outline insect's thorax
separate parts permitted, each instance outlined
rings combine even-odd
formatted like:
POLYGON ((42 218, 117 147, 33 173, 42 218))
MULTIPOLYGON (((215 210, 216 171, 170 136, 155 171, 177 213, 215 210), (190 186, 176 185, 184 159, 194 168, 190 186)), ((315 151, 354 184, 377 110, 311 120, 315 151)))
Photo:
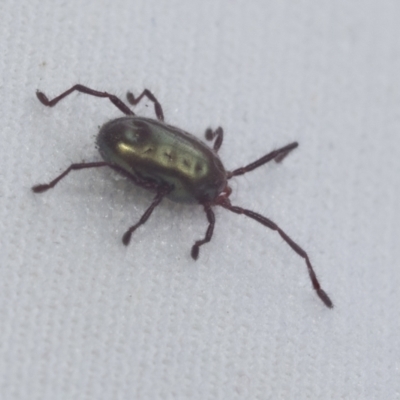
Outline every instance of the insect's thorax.
POLYGON ((156 186, 168 184, 173 188, 168 196, 171 200, 185 203, 212 201, 226 187, 226 172, 217 154, 197 138, 181 130, 158 121, 146 118, 133 116, 116 119, 104 124, 98 135, 97 142, 100 153, 105 161, 119 168, 137 180, 152 183, 156 186))

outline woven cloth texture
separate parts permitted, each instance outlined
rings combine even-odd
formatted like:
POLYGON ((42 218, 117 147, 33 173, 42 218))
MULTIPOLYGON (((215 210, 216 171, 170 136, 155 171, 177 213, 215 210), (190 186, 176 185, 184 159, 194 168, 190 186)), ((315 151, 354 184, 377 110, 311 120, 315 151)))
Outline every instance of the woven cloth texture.
MULTIPOLYGON (((281 0, 172 0, 22 1, 0 0, 0 400, 125 399, 199 399, 400 399, 400 212, 400 2, 396 0, 281 0), (154 197, 106 167, 72 172, 52 190, 36 195, 29 189, 35 184, 48 182, 73 163, 101 161, 94 139, 102 123, 123 115, 110 101, 75 92, 52 108, 41 105, 34 93, 40 88, 50 99, 77 83, 116 95, 125 101, 128 89, 137 95, 146 87, 151 90, 163 105, 166 121, 204 139, 205 128, 223 126, 225 135, 219 154, 227 170, 238 168, 292 141, 300 144, 281 164, 273 163, 230 181, 232 203, 261 213, 280 225, 309 255, 321 284, 336 305, 333 310, 326 308, 312 290, 305 263, 276 233, 248 218, 215 206, 216 222, 213 240, 202 247, 196 263, 189 255, 194 241, 203 238, 208 224, 203 208, 163 201, 145 225, 136 231, 128 248, 120 242, 124 232, 139 219, 154 197)), ((154 118, 153 104, 145 100, 134 109, 137 114, 154 118)))

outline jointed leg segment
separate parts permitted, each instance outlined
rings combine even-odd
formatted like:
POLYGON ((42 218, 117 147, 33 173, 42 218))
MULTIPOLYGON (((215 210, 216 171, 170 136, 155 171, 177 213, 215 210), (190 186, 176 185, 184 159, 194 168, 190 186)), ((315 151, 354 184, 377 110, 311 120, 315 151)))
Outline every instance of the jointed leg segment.
POLYGON ((333 308, 333 303, 323 289, 322 289, 314 271, 307 253, 296 243, 277 225, 269 219, 259 214, 249 210, 239 207, 231 205, 228 200, 224 202, 220 203, 221 206, 235 213, 239 214, 243 214, 255 220, 265 226, 273 230, 277 231, 286 243, 300 256, 305 260, 313 287, 317 294, 327 307, 333 308))
POLYGON ((297 142, 293 142, 279 149, 273 151, 269 153, 257 160, 251 163, 244 167, 239 168, 233 171, 228 173, 228 180, 234 176, 242 175, 255 169, 267 163, 272 160, 275 160, 276 162, 280 162, 294 149, 299 146, 297 142))
POLYGON ((199 253, 199 248, 204 244, 210 242, 210 241, 212 237, 215 224, 215 215, 210 206, 208 205, 204 205, 204 210, 206 214, 209 224, 204 239, 196 241, 194 245, 192 246, 191 255, 194 260, 198 259, 199 253))
POLYGON ((40 193, 52 188, 62 179, 73 170, 78 170, 88 168, 92 168, 99 167, 108 166, 109 164, 105 162, 94 162, 90 163, 78 163, 70 165, 66 170, 57 177, 47 184, 42 184, 36 185, 32 187, 32 191, 36 193, 40 193))
POLYGON ((207 140, 213 140, 215 137, 216 139, 214 143, 213 148, 217 153, 223 142, 223 131, 222 127, 218 127, 214 132, 211 128, 207 128, 206 133, 205 131, 205 136, 207 140))
POLYGON ((137 105, 141 100, 145 95, 149 100, 153 102, 156 115, 159 120, 164 121, 164 116, 161 104, 158 101, 151 91, 147 89, 144 89, 142 93, 137 97, 134 96, 133 93, 128 91, 127 95, 127 99, 130 104, 133 105, 137 105))
POLYGON ((58 103, 61 100, 73 92, 76 91, 88 94, 97 97, 103 98, 107 98, 122 112, 127 115, 135 115, 129 108, 126 104, 121 101, 117 96, 110 94, 106 92, 102 92, 94 90, 79 84, 77 84, 72 87, 50 101, 43 92, 37 91, 36 94, 40 102, 46 106, 52 107, 58 103))
POLYGON ((151 204, 145 212, 137 223, 129 228, 125 233, 122 238, 122 241, 124 245, 128 245, 130 241, 132 233, 140 226, 144 224, 148 219, 152 213, 155 208, 159 205, 163 198, 163 197, 169 193, 171 189, 169 188, 163 188, 158 191, 151 204))

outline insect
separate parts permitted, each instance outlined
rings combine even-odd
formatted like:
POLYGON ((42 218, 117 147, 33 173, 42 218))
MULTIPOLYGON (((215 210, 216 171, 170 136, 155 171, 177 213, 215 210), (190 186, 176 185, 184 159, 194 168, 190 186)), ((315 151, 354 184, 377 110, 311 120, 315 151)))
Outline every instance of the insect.
POLYGON ((271 152, 249 164, 231 171, 226 171, 218 155, 223 139, 223 130, 220 126, 215 130, 208 128, 205 133, 206 140, 214 140, 212 148, 189 133, 165 123, 162 107, 152 92, 146 89, 136 98, 131 92, 127 92, 127 100, 133 106, 137 104, 145 97, 153 103, 157 120, 138 116, 119 98, 106 92, 96 91, 78 83, 50 101, 43 92, 37 91, 36 95, 40 102, 46 106, 53 107, 61 100, 75 91, 102 98, 107 98, 126 116, 109 121, 102 126, 97 136, 97 147, 104 161, 72 164, 63 172, 49 183, 32 186, 33 192, 40 193, 52 188, 71 171, 107 166, 128 177, 134 184, 154 192, 154 199, 139 220, 124 233, 122 240, 124 245, 128 245, 134 231, 148 220, 153 211, 165 197, 173 201, 185 203, 196 203, 203 206, 208 222, 208 226, 204 238, 195 242, 191 250, 191 255, 194 260, 198 259, 200 247, 211 240, 215 223, 215 216, 212 206, 220 206, 236 214, 242 214, 279 233, 283 240, 301 257, 305 260, 312 285, 318 296, 327 307, 332 308, 333 304, 329 297, 321 287, 311 264, 308 254, 276 224, 269 219, 253 211, 231 204, 229 197, 232 191, 227 182, 232 178, 247 173, 273 160, 280 162, 294 149, 298 147, 298 143, 294 142, 271 152))

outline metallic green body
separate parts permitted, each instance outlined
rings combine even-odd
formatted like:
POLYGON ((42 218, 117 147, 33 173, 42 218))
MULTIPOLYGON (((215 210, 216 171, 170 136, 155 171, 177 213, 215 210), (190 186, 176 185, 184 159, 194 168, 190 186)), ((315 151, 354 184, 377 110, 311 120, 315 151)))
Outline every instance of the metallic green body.
POLYGON ((227 174, 216 152, 191 134, 156 120, 134 116, 130 116, 112 120, 103 125, 97 137, 97 144, 101 155, 106 162, 126 173, 136 183, 144 187, 156 189, 161 186, 166 185, 171 186, 171 192, 166 196, 175 202, 194 203, 203 203, 214 200, 227 185, 227 174))

